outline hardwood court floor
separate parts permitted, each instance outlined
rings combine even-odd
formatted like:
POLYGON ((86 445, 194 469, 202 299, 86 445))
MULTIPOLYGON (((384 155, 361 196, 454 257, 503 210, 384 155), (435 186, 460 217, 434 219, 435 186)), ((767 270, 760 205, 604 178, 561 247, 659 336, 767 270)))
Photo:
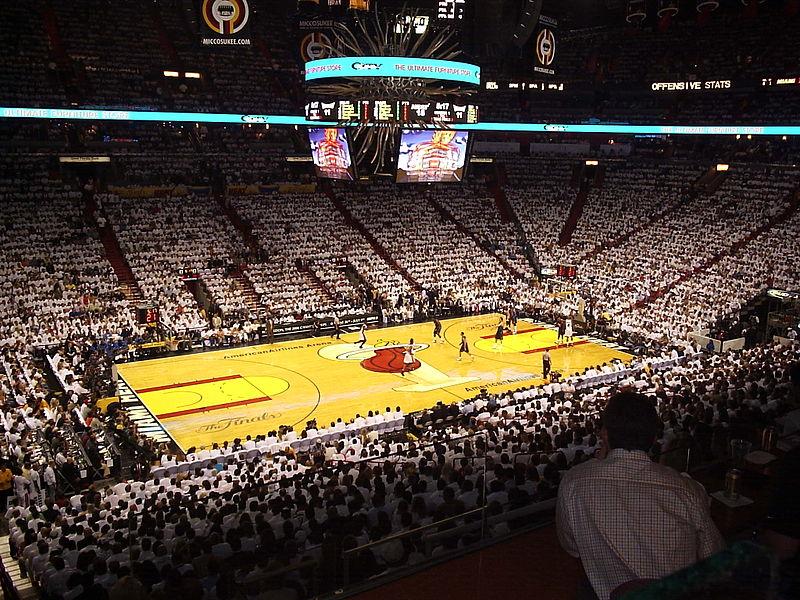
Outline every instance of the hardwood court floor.
POLYGON ((341 417, 346 420, 369 411, 399 406, 406 412, 417 411, 443 401, 448 403, 475 396, 483 386, 493 393, 541 383, 541 353, 549 347, 554 370, 570 373, 617 358, 628 360, 629 353, 579 337, 571 348, 556 348, 556 331, 548 325, 520 320, 517 335, 506 335, 502 348, 494 348, 494 334, 500 315, 483 315, 442 321, 445 343, 432 343, 432 323, 413 324, 368 331, 365 348, 357 347, 358 333, 343 334, 340 340, 323 337, 207 352, 119 365, 119 373, 181 448, 209 446, 215 442, 264 433, 283 424, 302 427, 313 416, 321 426, 341 417), (403 349, 413 337, 416 349, 414 370, 401 376, 403 349), (475 360, 457 361, 460 332, 465 331, 475 360))

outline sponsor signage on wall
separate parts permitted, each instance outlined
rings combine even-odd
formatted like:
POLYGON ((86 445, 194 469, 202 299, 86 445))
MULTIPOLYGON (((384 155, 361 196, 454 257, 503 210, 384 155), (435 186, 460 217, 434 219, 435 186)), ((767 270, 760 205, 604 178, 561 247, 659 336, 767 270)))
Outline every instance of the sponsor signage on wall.
POLYGON ((363 57, 331 58, 315 61, 306 68, 305 80, 309 82, 328 78, 351 77, 361 78, 368 77, 392 77, 428 79, 452 81, 476 85, 480 85, 480 67, 474 64, 452 61, 407 57, 365 56, 363 57))
POLYGON ((228 45, 250 45, 251 41, 248 35, 251 14, 248 0, 199 0, 199 9, 201 26, 201 44, 205 46, 228 45))
POLYGON ((687 91, 691 92, 728 90, 732 88, 733 84, 732 80, 699 80, 697 81, 678 81, 654 82, 650 84, 650 89, 655 92, 674 92, 687 91))
POLYGON ((532 37, 534 41, 534 72, 550 75, 555 75, 556 71, 556 59, 558 51, 558 23, 556 19, 544 15, 540 15, 538 23, 532 37))

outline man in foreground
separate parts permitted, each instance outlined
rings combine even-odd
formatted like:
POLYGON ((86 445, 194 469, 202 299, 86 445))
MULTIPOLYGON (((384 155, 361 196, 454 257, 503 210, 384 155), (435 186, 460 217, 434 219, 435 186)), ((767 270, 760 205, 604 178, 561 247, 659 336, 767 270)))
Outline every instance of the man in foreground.
MULTIPOLYGON (((652 402, 643 395, 627 392, 611 397, 603 414, 601 436, 607 456, 600 460, 591 460, 570 470, 564 477, 559 488, 557 508, 557 526, 560 543, 568 553, 580 559, 591 586, 601 600, 608 600, 614 588, 637 579, 658 579, 714 554, 724 547, 723 539, 710 517, 709 500, 704 489, 700 484, 670 468, 651 462, 647 453, 656 439, 660 423, 652 402)), ((584 597, 592 598, 589 589, 584 597)))

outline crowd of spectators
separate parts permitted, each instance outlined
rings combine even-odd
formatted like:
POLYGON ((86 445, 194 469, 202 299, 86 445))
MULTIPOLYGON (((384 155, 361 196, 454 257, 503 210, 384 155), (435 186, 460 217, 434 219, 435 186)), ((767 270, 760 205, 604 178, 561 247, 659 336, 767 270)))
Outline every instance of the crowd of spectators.
POLYGON ((499 306, 498 292, 514 282, 515 278, 494 256, 482 248, 470 237, 459 230, 456 224, 437 211, 434 204, 438 196, 443 196, 448 193, 431 188, 420 194, 421 189, 412 189, 395 186, 375 184, 356 191, 345 191, 341 194, 354 217, 364 224, 377 241, 425 292, 424 302, 435 298, 438 305, 458 305, 470 312, 493 309, 499 306), (380 202, 375 202, 373 198, 380 198, 380 202))
POLYGON ((201 316, 198 303, 186 284, 186 280, 201 276, 216 302, 223 311, 237 311, 243 308, 241 295, 225 281, 226 270, 238 265, 246 252, 245 245, 229 220, 220 214, 220 207, 212 197, 166 197, 125 199, 112 194, 98 196, 103 212, 107 215, 139 285, 148 299, 158 304, 163 322, 177 331, 207 327, 209 315, 201 316))
POLYGON ((94 488, 71 497, 63 507, 50 503, 41 508, 24 504, 8 509, 12 550, 31 577, 53 598, 73 598, 92 591, 114 594, 122 586, 137 586, 147 593, 184 589, 218 598, 259 585, 290 598, 310 595, 314 582, 329 590, 342 584, 342 551, 387 539, 347 560, 350 581, 358 581, 469 545, 481 538, 474 530, 428 540, 426 526, 449 517, 456 518, 451 527, 476 521, 470 510, 484 506, 494 518, 486 535, 500 537, 516 526, 501 515, 553 499, 563 472, 591 457, 598 445, 598 412, 617 390, 633 389, 654 399, 662 425, 652 458, 669 463, 671 449, 690 446, 701 452, 713 453, 716 440, 769 422, 793 406, 789 368, 797 358, 797 348, 777 344, 710 355, 684 343, 626 365, 600 365, 556 383, 495 395, 485 393, 447 409, 443 405, 404 421, 418 439, 409 441, 375 431, 375 422, 396 422, 396 412, 376 413, 362 426, 336 431, 325 439, 317 429, 306 430, 300 440, 285 433, 240 441, 179 464, 168 454, 150 477, 94 488), (321 572, 312 580, 309 562, 316 562, 321 572))
MULTIPOLYGON (((274 571, 317 560, 325 587, 339 586, 340 551, 408 532, 354 556, 349 567, 352 580, 363 579, 471 544, 474 532, 426 544, 421 529, 433 523, 485 507, 494 518, 553 498, 563 472, 591 457, 598 446, 599 412, 614 392, 632 388, 654 399, 662 424, 656 455, 687 444, 708 458, 719 440, 771 423, 793 405, 788 371, 798 360, 797 345, 767 345, 709 355, 686 342, 686 334, 735 315, 767 286, 793 289, 800 278, 800 214, 796 210, 797 175, 791 168, 735 164, 719 189, 710 194, 694 186, 704 170, 698 157, 610 160, 586 189, 583 212, 567 244, 558 241, 580 187, 574 159, 500 157, 508 177, 504 190, 519 227, 503 220, 487 189, 474 180, 456 188, 378 184, 333 187, 333 193, 264 191, 257 186, 285 181, 308 183, 311 176, 294 174, 284 160, 291 135, 252 125, 2 124, 4 142, 51 154, 6 153, 0 161, 0 453, 12 470, 7 496, 17 500, 9 511, 12 553, 51 600, 89 598, 124 588, 159 595, 190 593, 213 600, 263 592, 263 580, 274 597, 298 598, 312 589, 304 568, 273 579, 274 571), (198 451, 179 461, 167 449, 151 475, 81 491, 88 480, 108 478, 118 455, 112 430, 133 432, 132 443, 152 457, 157 444, 138 434, 125 411, 102 417, 97 401, 114 393, 113 358, 154 333, 139 326, 100 239, 115 237, 146 301, 159 305, 162 321, 171 331, 248 342, 265 318, 284 321, 374 310, 400 322, 448 308, 477 312, 509 305, 552 318, 573 317, 584 299, 616 329, 641 340, 640 359, 601 365, 535 387, 497 395, 487 394, 411 416, 387 409, 299 432, 281 431, 198 451), (55 150, 112 153, 114 184, 170 187, 172 195, 125 197, 125 191, 92 194, 55 165, 55 150), (577 279, 557 283, 578 293, 565 299, 534 283, 525 248, 532 248, 538 265, 576 264, 577 279)), ((92 106, 267 114, 299 114, 299 72, 290 28, 282 15, 253 10, 252 43, 232 53, 198 51, 196 23, 182 0, 60 3, 35 0, 5 7, 0 42, 12 59, 0 64, 0 103, 9 106, 92 106), (200 79, 163 77, 172 69, 200 72, 200 79)), ((567 122, 593 117, 634 122, 789 122, 797 113, 797 101, 786 92, 759 88, 759 79, 797 74, 797 16, 777 20, 771 11, 757 20, 717 14, 698 36, 698 24, 678 21, 665 31, 604 28, 567 34, 559 43, 559 73, 565 92, 482 91, 484 119, 567 122), (657 98, 642 81, 733 80, 733 90, 657 98), (604 94, 581 92, 588 79, 603 84, 604 94)), ((775 140, 730 147, 734 159, 790 163, 798 155, 775 140)), ((514 525, 494 519, 488 534, 501 537, 514 525)))
POLYGON ((507 176, 506 195, 524 231, 528 241, 535 250, 537 258, 543 265, 553 265, 567 263, 567 255, 558 244, 559 237, 577 190, 571 187, 573 168, 569 161, 557 160, 519 159, 515 158, 504 161, 507 176))
MULTIPOLYGON (((378 276, 379 272, 362 264, 362 260, 368 260, 369 248, 365 240, 347 224, 328 198, 318 194, 303 194, 295 193, 236 197, 232 201, 233 209, 251 224, 261 247, 268 257, 266 261, 250 267, 246 274, 261 297, 261 302, 280 315, 293 315, 299 312, 309 315, 347 311, 353 309, 363 309, 366 301, 365 290, 359 288, 346 274, 348 264, 361 273, 378 276), (316 277, 324 287, 318 287, 312 277, 316 277)), ((377 276, 373 281, 376 286, 381 283, 377 276)))
MULTIPOLYGON (((578 188, 569 187, 575 172, 570 159, 507 160, 507 197, 527 240, 517 239, 518 231, 499 217, 498 208, 476 181, 457 189, 403 188, 375 185, 364 189, 336 188, 342 206, 321 193, 277 193, 231 196, 224 207, 212 195, 136 198, 101 192, 89 203, 85 191, 55 172, 45 155, 18 155, 3 162, 4 285, 1 300, 6 368, 27 375, 21 410, 44 416, 49 406, 62 411, 82 430, 94 399, 110 394, 112 357, 147 334, 137 323, 97 236, 112 229, 146 299, 159 305, 163 322, 177 334, 193 330, 205 337, 236 343, 250 341, 268 314, 277 322, 380 309, 394 321, 425 317, 449 306, 470 312, 496 309, 509 303, 550 320, 574 315, 584 299, 596 315, 604 315, 614 330, 665 340, 685 339, 686 331, 702 330, 722 318, 732 317, 768 285, 790 288, 797 277, 796 213, 781 221, 796 183, 792 170, 749 166, 736 167, 711 196, 692 187, 700 171, 689 162, 612 161, 587 195, 584 212, 569 244, 560 247, 556 240, 578 188), (529 267, 520 250, 530 244, 541 264, 577 263, 578 280, 560 284, 577 290, 575 297, 559 297, 528 281, 529 267), (54 380, 48 382, 31 357, 41 348, 50 348, 54 380), (255 250, 230 219, 237 214, 253 231, 255 250), (200 280, 208 305, 190 291, 186 281, 200 280), (68 359, 60 347, 65 341, 73 345, 68 359), (248 297, 250 286, 256 293, 257 306, 248 297), (52 390, 63 394, 54 407, 52 390)), ((172 168, 190 181, 188 158, 172 158, 172 168)), ((14 427, 23 434, 34 421, 21 420, 14 427)), ((145 175, 149 166, 142 162, 137 171, 145 175)), ((147 158, 135 154, 130 165, 147 158)))
POLYGON ((526 279, 532 279, 532 268, 525 255, 524 241, 519 238, 517 231, 509 221, 504 222, 495 204, 495 199, 491 197, 488 189, 481 189, 482 185, 470 182, 471 189, 445 189, 435 195, 434 200, 462 226, 479 241, 481 247, 505 261, 517 274, 526 279))
POLYGON ((688 332, 705 329, 721 315, 733 314, 776 279, 771 272, 778 267, 784 275, 778 279, 790 286, 797 254, 790 234, 783 244, 764 245, 760 239, 776 240, 790 231, 794 220, 780 224, 782 214, 790 208, 798 183, 794 169, 737 165, 714 193, 695 186, 704 170, 687 163, 608 163, 604 181, 588 190, 582 214, 568 244, 560 245, 557 238, 579 190, 568 186, 568 172, 565 168, 558 179, 539 180, 538 169, 546 169, 549 162, 532 159, 511 166, 507 195, 542 265, 576 264, 578 274, 572 286, 585 299, 594 301, 596 314, 608 313, 620 329, 683 340, 688 332), (743 266, 758 261, 760 267, 748 270, 743 266), (529 203, 529 195, 536 195, 539 199, 529 203), (547 188, 536 194, 537 186, 547 188))

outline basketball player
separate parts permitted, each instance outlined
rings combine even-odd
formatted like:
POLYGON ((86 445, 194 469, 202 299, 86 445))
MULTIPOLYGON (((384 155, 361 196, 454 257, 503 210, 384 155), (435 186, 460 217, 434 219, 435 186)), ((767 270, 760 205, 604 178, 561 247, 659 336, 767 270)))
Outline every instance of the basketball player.
POLYGON ((547 379, 551 370, 551 357, 549 352, 546 348, 542 356, 543 378, 547 379))
POLYGON ((495 342, 493 345, 493 349, 502 348, 503 345, 504 327, 503 319, 501 318, 496 330, 495 337, 495 342))
POLYGON ((442 325, 438 318, 434 318, 433 325, 434 323, 433 338, 433 343, 441 342, 444 345, 445 341, 441 335, 442 325))
POLYGON ((404 351, 403 360, 403 368, 401 372, 401 376, 404 376, 406 371, 411 371, 413 366, 414 360, 414 342, 413 337, 404 351))
POLYGON ((464 332, 461 332, 460 337, 459 355, 457 359, 458 361, 462 361, 462 354, 468 354, 471 358, 474 363, 475 358, 470 352, 468 342, 464 332))
POLYGON ((363 323, 362 324, 359 331, 359 346, 362 350, 367 340, 366 337, 366 325, 367 324, 363 323))
POLYGON ((566 318, 564 326, 564 337, 568 347, 571 347, 573 343, 573 328, 572 321, 570 318, 566 318))
POLYGON ((517 334, 518 326, 518 318, 516 309, 513 305, 509 309, 508 322, 513 333, 515 335, 517 334))
POLYGON ((341 328, 340 327, 340 320, 338 315, 334 315, 333 322, 334 331, 331 335, 331 339, 332 338, 340 339, 341 328))
POLYGON ((275 325, 273 317, 271 313, 270 313, 267 319, 266 329, 267 339, 267 344, 274 344, 274 325, 275 325))
POLYGON ((560 320, 558 326, 557 341, 557 345, 561 345, 561 343, 563 343, 565 331, 565 322, 562 320, 560 320))

